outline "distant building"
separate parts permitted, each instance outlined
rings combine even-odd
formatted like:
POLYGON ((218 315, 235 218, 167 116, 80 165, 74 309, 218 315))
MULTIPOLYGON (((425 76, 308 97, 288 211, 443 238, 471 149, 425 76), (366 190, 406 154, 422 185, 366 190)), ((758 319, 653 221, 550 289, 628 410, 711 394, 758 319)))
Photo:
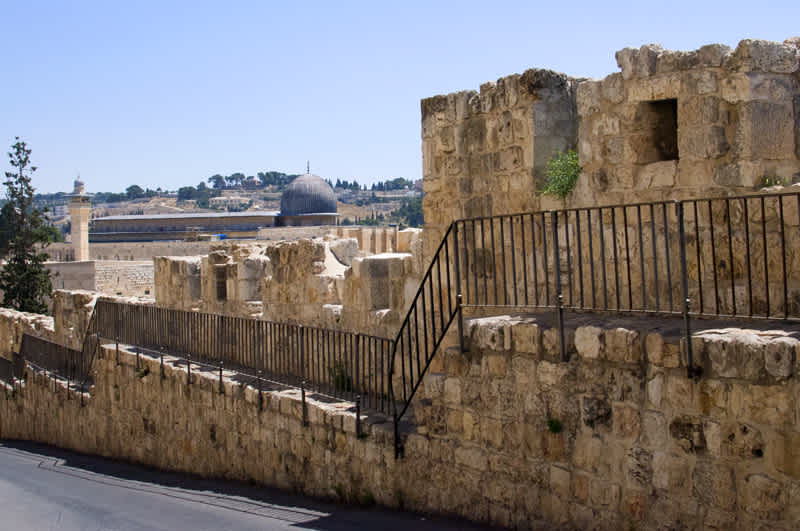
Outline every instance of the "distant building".
POLYGON ((213 208, 226 208, 230 207, 237 208, 245 206, 250 203, 250 199, 242 196, 221 196, 217 197, 209 198, 209 205, 213 208))
MULTIPOLYGON (((303 226, 336 225, 339 217, 336 198, 330 186, 320 177, 308 173, 296 178, 281 195, 281 211, 253 211, 222 213, 191 213, 111 216, 94 219, 89 238, 91 242, 112 242, 196 239, 200 234, 223 234, 230 238, 255 238, 260 228, 280 226, 303 226)), ((230 196, 210 199, 236 200, 245 199, 230 196)))

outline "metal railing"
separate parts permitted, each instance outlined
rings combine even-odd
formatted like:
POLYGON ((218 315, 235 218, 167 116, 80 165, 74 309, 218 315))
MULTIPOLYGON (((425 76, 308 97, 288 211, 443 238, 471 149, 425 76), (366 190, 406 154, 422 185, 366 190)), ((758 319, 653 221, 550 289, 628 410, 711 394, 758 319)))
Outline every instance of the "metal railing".
POLYGON ((100 337, 184 358, 190 371, 192 363, 218 368, 221 382, 223 367, 257 378, 308 389, 393 415, 396 454, 402 453, 398 428, 450 327, 456 321, 463 351, 463 307, 552 310, 559 333, 562 360, 569 359, 565 339, 565 310, 682 316, 689 378, 700 376, 692 356, 691 318, 701 317, 800 320, 800 192, 789 193, 638 203, 462 219, 452 222, 445 232, 394 340, 348 332, 244 318, 101 301, 96 304, 82 350, 77 372, 88 377, 100 337))
POLYGON ((255 378, 259 386, 262 379, 293 386, 356 403, 359 408, 366 407, 390 414, 388 367, 392 344, 389 339, 349 332, 229 316, 105 301, 98 301, 94 311, 97 321, 97 334, 103 338, 183 358, 191 369, 191 364, 235 371, 255 378))
POLYGON ((48 372, 53 376, 66 380, 68 388, 73 387, 81 391, 85 391, 92 380, 91 369, 95 353, 75 350, 60 344, 38 337, 23 333, 19 354, 24 361, 36 369, 48 372))
POLYGON ((392 362, 396 423, 405 413, 450 325, 457 320, 463 350, 463 307, 474 307, 522 310, 526 308, 552 309, 559 332, 562 360, 568 360, 564 326, 564 310, 682 316, 684 325, 688 377, 699 377, 699 368, 694 365, 691 340, 691 318, 700 317, 800 320, 800 191, 742 196, 626 204, 481 217, 456 220, 448 228, 395 339, 392 362))

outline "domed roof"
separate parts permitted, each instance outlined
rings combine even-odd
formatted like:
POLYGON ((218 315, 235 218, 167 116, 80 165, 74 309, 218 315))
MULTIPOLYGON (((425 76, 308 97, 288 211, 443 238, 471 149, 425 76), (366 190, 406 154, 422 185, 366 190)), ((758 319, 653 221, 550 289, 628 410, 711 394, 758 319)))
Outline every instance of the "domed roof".
POLYGON ((289 185, 281 196, 281 215, 286 216, 323 213, 337 213, 337 202, 332 187, 320 177, 310 174, 304 174, 294 179, 289 185))

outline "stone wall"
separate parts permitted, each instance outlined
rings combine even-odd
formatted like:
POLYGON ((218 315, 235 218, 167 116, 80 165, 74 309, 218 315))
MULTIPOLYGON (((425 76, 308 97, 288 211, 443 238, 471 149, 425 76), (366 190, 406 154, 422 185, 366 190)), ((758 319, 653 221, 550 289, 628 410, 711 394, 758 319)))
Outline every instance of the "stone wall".
POLYGON ((583 172, 570 203, 577 206, 662 199, 667 193, 670 198, 722 195, 752 190, 760 186, 765 177, 776 177, 788 182, 800 182, 800 157, 795 131, 800 120, 797 102, 800 89, 797 73, 800 69, 800 50, 795 42, 780 43, 747 39, 741 41, 735 50, 716 44, 687 52, 664 50, 659 45, 646 45, 638 49, 626 48, 615 54, 621 71, 598 81, 586 81, 578 84, 577 97, 579 119, 579 157, 583 172))
POLYGON ((477 521, 522 528, 635 529, 696 528, 753 529, 795 529, 800 522, 800 464, 797 398, 800 345, 795 332, 708 329, 694 335, 695 351, 705 371, 700 381, 688 380, 674 322, 652 320, 607 322, 571 321, 578 327, 568 332, 572 360, 560 363, 554 333, 545 317, 476 319, 467 323, 469 352, 445 351, 435 359, 405 436, 405 457, 394 461, 391 423, 377 415, 363 420, 363 434, 357 436, 354 412, 345 404, 317 401, 311 393, 304 413, 298 390, 267 390, 259 401, 258 390, 226 377, 221 394, 216 372, 193 371, 189 386, 185 369, 168 358, 162 379, 158 360, 142 356, 138 370, 135 356, 123 350, 117 367, 111 345, 95 364, 95 385, 83 405, 75 394, 68 401, 63 386, 54 394, 52 381, 32 372, 15 393, 0 393, 0 437, 34 440, 86 452, 204 476, 254 481, 313 495, 353 501, 370 500, 389 506, 463 516, 477 521))
POLYGON ((435 249, 448 224, 455 219, 538 209, 537 186, 542 180, 544 165, 555 152, 575 147, 577 126, 574 92, 575 80, 551 71, 531 69, 521 75, 515 74, 481 86, 480 92, 466 91, 423 99, 421 103, 425 230, 426 257, 435 249))
POLYGON ((422 132, 426 257, 437 246, 447 225, 455 219, 559 208, 724 195, 756 190, 768 179, 790 183, 800 180, 800 38, 780 43, 744 39, 734 51, 724 45, 709 45, 690 52, 668 51, 655 44, 616 52, 621 71, 600 80, 576 80, 547 71, 529 70, 482 86, 480 93, 468 91, 422 99, 422 132), (573 191, 564 201, 537 193, 543 166, 555 151, 577 145, 582 172, 573 191))
POLYGON ((261 286, 264 275, 269 272, 270 262, 266 254, 266 247, 262 245, 233 243, 213 245, 208 255, 201 258, 200 265, 200 309, 205 312, 249 316, 261 315, 261 286))
MULTIPOLYGON (((138 261, 149 260, 155 256, 194 256, 208 253, 209 249, 213 242, 155 241, 157 242, 119 243, 92 243, 89 248, 90 260, 125 260, 138 261)), ((47 246, 45 250, 53 261, 63 262, 75 260, 72 244, 68 243, 55 243, 47 246)))
POLYGON ((155 298, 159 307, 182 310, 199 310, 201 303, 201 256, 188 257, 168 256, 158 256, 153 258, 154 270, 155 298))
POLYGON ((136 297, 152 296, 154 292, 154 274, 152 262, 132 261, 86 261, 82 262, 49 262, 45 264, 50 272, 54 289, 79 290, 99 291, 112 295, 136 297))

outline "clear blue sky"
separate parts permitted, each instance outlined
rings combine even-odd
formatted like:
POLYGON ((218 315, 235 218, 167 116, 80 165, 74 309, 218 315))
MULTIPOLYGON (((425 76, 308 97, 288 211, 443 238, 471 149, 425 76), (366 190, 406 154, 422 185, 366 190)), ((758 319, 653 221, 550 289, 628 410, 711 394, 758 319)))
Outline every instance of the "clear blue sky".
MULTIPOLYGON (((366 182, 397 176, 421 178, 420 98, 477 87, 483 82, 533 67, 551 68, 575 76, 600 77, 616 71, 615 50, 655 42, 672 49, 692 49, 715 41, 734 46, 742 38, 784 39, 800 33, 799 1, 541 2, 381 2, 272 2, 70 1, 0 0, 0 143, 5 149, 17 134, 33 148, 34 186, 41 192, 67 191, 78 171, 90 191, 120 191, 130 184, 171 189, 200 182, 213 174, 270 170, 301 173, 310 158, 313 174, 366 182)), ((4 156, 2 169, 10 169, 4 156)))

